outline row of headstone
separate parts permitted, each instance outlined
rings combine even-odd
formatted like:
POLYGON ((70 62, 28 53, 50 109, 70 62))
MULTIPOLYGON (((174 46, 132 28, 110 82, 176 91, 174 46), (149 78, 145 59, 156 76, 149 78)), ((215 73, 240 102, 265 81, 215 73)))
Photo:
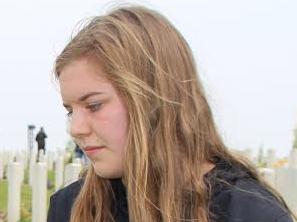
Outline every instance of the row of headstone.
POLYGON ((4 179, 5 175, 5 170, 7 166, 8 163, 13 161, 15 155, 14 152, 10 152, 5 150, 1 150, 3 151, 0 151, 0 180, 3 179, 4 179))
MULTIPOLYGON (((8 212, 9 218, 8 222, 13 222, 19 217, 20 195, 20 187, 23 181, 24 175, 24 170, 28 164, 29 170, 29 183, 32 188, 32 221, 41 222, 45 221, 46 213, 46 202, 47 180, 47 169, 55 169, 55 191, 71 183, 77 179, 82 167, 81 163, 79 159, 74 159, 72 163, 65 165, 65 159, 69 158, 69 154, 60 151, 55 153, 53 152, 48 152, 46 156, 42 153, 39 154, 39 162, 36 162, 38 154, 33 152, 30 155, 25 152, 21 152, 17 153, 5 151, 1 151, 0 156, 0 179, 2 179, 4 174, 5 168, 7 168, 7 178, 9 183, 8 202, 8 212)), ((297 150, 293 149, 290 154, 288 166, 279 169, 265 168, 260 169, 260 171, 268 182, 280 192, 288 203, 291 208, 297 212, 297 193, 295 190, 297 186, 297 150)), ((267 157, 272 162, 268 166, 272 165, 274 161, 275 155, 274 151, 269 151, 267 157)), ((246 150, 246 155, 251 159, 251 153, 246 150)))
POLYGON ((1 181, 4 177, 4 173, 5 169, 4 170, 5 166, 4 159, 5 159, 4 154, 5 153, 0 151, 0 179, 1 181))
MULTIPOLYGON (((56 155, 57 159, 55 160, 54 155, 51 157, 42 153, 37 154, 32 152, 30 156, 23 155, 15 156, 9 161, 4 161, 1 157, 1 162, 0 166, 7 167, 8 193, 8 203, 7 210, 8 222, 15 222, 19 221, 20 217, 21 190, 21 186, 23 182, 25 166, 28 161, 29 175, 29 183, 32 188, 32 222, 46 222, 47 206, 47 170, 55 164, 56 190, 78 179, 78 175, 82 168, 81 164, 79 160, 73 160, 72 164, 66 164, 64 171, 64 154, 62 153, 56 155), (52 158, 52 160, 48 159, 52 158)), ((7 151, 5 155, 10 155, 7 151)), ((4 155, 0 155, 2 158, 4 155)))
MULTIPOLYGON (((273 168, 275 164, 277 161, 276 153, 275 149, 268 149, 265 156, 263 158, 267 168, 273 168)), ((247 148, 248 149, 240 150, 230 150, 236 155, 242 156, 250 160, 252 163, 257 164, 259 160, 258 159, 253 153, 251 149, 247 148)), ((288 167, 295 168, 297 168, 297 149, 293 149, 295 148, 291 149, 290 153, 288 157, 288 163, 284 164, 288 167)))
POLYGON ((297 194, 296 190, 297 186, 297 149, 293 149, 290 154, 288 165, 286 167, 274 168, 276 169, 270 168, 261 168, 259 172, 263 175, 265 180, 281 194, 286 201, 290 208, 295 212, 297 212, 297 194))
MULTIPOLYGON (((41 162, 36 162, 30 161, 30 168, 32 192, 32 222, 45 222, 46 220, 47 208, 46 210, 47 186, 47 171, 46 164, 41 157, 41 162)), ((16 160, 8 163, 7 167, 8 195, 7 218, 7 222, 16 222, 20 220, 21 186, 23 181, 24 169, 24 162, 16 160)), ((33 153, 31 157, 35 155, 33 153)))
POLYGON ((264 168, 260 171, 266 181, 279 192, 286 201, 290 208, 295 212, 297 212, 297 194, 296 190, 297 184, 297 168, 292 168, 289 167, 285 168, 277 168, 279 169, 264 168))

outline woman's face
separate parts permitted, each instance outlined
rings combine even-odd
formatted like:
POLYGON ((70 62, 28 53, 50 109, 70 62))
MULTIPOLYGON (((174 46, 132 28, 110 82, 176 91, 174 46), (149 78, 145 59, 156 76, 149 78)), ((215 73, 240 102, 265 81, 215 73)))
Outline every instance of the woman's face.
POLYGON ((79 145, 82 150, 89 158, 97 174, 104 178, 120 178, 123 174, 123 159, 127 138, 127 132, 128 120, 126 107, 118 93, 111 83, 105 78, 105 74, 100 65, 90 60, 84 59, 78 59, 65 66, 60 74, 59 79, 61 94, 64 106, 68 112, 70 123, 70 134, 79 145))

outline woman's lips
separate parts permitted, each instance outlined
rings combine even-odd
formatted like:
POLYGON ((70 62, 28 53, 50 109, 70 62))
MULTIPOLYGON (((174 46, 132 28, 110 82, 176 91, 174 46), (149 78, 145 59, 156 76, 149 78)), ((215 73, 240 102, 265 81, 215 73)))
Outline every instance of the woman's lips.
POLYGON ((84 149, 85 153, 89 156, 92 155, 105 148, 104 146, 91 146, 93 147, 89 146, 91 147, 85 147, 84 149))

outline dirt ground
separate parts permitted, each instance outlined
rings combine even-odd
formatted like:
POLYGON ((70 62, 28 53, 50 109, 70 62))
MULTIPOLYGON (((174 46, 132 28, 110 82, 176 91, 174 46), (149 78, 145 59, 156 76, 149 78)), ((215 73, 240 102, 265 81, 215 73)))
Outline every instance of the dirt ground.
POLYGON ((0 212, 0 222, 4 222, 4 219, 6 219, 6 215, 2 212, 0 212))

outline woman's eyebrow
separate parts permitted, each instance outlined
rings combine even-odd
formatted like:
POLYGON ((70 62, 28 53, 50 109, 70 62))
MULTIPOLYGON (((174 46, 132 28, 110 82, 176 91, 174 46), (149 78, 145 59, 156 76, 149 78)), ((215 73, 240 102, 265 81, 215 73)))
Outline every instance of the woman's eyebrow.
POLYGON ((63 106, 67 109, 71 108, 70 107, 70 105, 63 103, 63 106))
POLYGON ((79 100, 81 102, 85 101, 86 99, 92 96, 100 94, 103 94, 103 92, 90 92, 80 97, 79 100))
MULTIPOLYGON (((80 97, 79 97, 78 101, 82 102, 86 100, 88 98, 95 95, 105 94, 102 92, 90 92, 86 94, 80 97)), ((71 107, 71 106, 65 103, 63 103, 63 105, 66 109, 71 107)))

